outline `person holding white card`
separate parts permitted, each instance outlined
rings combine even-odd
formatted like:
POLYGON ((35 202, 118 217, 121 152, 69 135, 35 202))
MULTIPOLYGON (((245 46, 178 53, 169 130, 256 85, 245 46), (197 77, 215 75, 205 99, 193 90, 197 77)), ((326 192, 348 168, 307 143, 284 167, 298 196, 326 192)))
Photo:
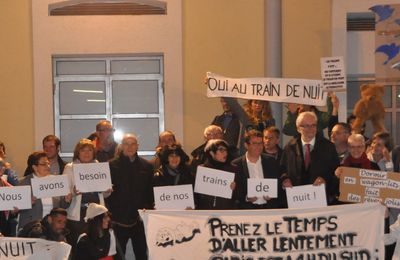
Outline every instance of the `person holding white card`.
POLYGON ((219 170, 235 173, 235 182, 230 183, 230 187, 233 191, 232 198, 229 199, 220 197, 197 193, 195 195, 195 199, 196 209, 233 209, 238 208, 237 202, 239 197, 238 192, 236 188, 237 176, 237 168, 231 164, 232 156, 229 152, 229 146, 227 142, 221 139, 214 139, 208 141, 204 149, 206 157, 205 163, 202 166, 219 170))
POLYGON ((325 184, 328 202, 328 205, 337 203, 338 183, 334 173, 339 164, 339 158, 333 143, 326 139, 321 135, 317 133, 317 125, 318 127, 317 117, 314 112, 301 112, 296 120, 296 126, 300 136, 295 137, 285 146, 281 162, 281 166, 282 174, 281 178, 283 187, 288 188, 294 186, 310 184, 318 185, 325 184))
POLYGON ((263 133, 256 130, 249 130, 245 137, 245 147, 247 151, 246 154, 234 160, 232 163, 238 167, 238 188, 243 191, 240 198, 241 208, 249 209, 268 208, 281 208, 284 204, 282 199, 283 191, 280 184, 278 184, 278 198, 270 198, 269 196, 255 197, 248 197, 248 179, 265 179, 265 178, 278 180, 280 176, 280 170, 278 162, 273 158, 263 154, 263 133))
POLYGON ((111 189, 105 192, 90 192, 82 193, 76 189, 73 176, 73 165, 83 163, 94 163, 99 162, 95 159, 96 153, 96 149, 93 142, 88 139, 81 139, 75 147, 74 151, 73 162, 69 163, 65 166, 63 174, 68 176, 72 196, 67 197, 71 203, 67 210, 68 214, 68 221, 67 226, 71 233, 71 244, 74 246, 77 239, 79 235, 82 231, 86 225, 83 218, 84 218, 89 203, 97 203, 103 205, 105 205, 104 197, 108 197, 111 193, 111 189))
MULTIPOLYGON (((38 199, 32 196, 32 208, 28 209, 20 210, 18 229, 22 229, 26 224, 32 221, 41 220, 45 216, 50 213, 51 210, 56 207, 59 208, 65 208, 69 205, 68 201, 69 199, 63 196, 58 196, 50 198, 44 198, 38 199)), ((25 177, 19 182, 19 186, 30 185, 33 178, 45 178, 50 176, 50 163, 45 152, 41 151, 38 151, 33 153, 29 156, 33 172, 25 177)))

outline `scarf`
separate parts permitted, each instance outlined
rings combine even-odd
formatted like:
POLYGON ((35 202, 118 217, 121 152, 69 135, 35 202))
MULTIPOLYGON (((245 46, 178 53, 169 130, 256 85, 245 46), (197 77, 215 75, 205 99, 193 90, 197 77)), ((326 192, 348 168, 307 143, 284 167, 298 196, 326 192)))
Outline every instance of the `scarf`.
POLYGON ((372 167, 370 160, 367 157, 366 153, 364 152, 361 156, 360 158, 355 158, 350 155, 344 159, 343 166, 351 167, 355 167, 365 169, 371 169, 372 167))

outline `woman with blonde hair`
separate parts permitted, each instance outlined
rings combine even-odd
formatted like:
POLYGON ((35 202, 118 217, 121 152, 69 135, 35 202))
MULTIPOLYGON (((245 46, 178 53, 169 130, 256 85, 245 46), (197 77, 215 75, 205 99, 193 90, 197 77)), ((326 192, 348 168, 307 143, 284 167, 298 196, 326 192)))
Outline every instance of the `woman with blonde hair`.
POLYGON ((67 226, 71 233, 71 239, 70 243, 74 245, 79 235, 85 227, 84 217, 86 214, 87 206, 91 203, 97 203, 105 206, 104 198, 109 196, 111 194, 111 190, 104 192, 81 192, 76 189, 73 176, 73 165, 83 163, 97 163, 99 162, 95 159, 96 153, 95 145, 91 140, 87 139, 81 139, 76 145, 74 150, 73 161, 65 166, 63 174, 68 176, 70 184, 72 196, 71 200, 70 205, 67 210, 68 214, 68 221, 67 226))

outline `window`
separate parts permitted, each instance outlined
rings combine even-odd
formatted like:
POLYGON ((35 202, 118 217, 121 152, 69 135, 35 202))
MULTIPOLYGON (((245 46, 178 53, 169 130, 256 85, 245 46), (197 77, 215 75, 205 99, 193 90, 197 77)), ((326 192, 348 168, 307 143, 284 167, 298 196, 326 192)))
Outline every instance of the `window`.
POLYGON ((79 140, 88 136, 95 131, 95 125, 101 120, 106 119, 111 121, 115 130, 115 136, 117 143, 124 133, 134 133, 138 138, 139 144, 139 154, 143 156, 154 154, 154 148, 157 144, 159 132, 164 131, 163 67, 163 57, 159 55, 153 56, 111 57, 53 57, 54 96, 55 134, 60 137, 62 144, 60 156, 65 157, 72 157, 74 147, 79 140))

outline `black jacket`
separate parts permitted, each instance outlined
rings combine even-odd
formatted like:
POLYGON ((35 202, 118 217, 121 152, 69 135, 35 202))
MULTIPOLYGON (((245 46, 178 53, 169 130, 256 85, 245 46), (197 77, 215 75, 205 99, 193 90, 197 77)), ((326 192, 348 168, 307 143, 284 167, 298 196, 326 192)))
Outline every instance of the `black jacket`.
MULTIPOLYGON (((263 172, 263 178, 276 179, 278 180, 278 198, 274 198, 269 201, 261 206, 261 208, 271 209, 274 208, 280 208, 284 207, 285 203, 284 195, 280 178, 281 174, 279 164, 275 159, 264 154, 261 154, 261 161, 263 172)), ((249 209, 254 208, 258 208, 253 204, 246 201, 247 193, 247 181, 250 177, 245 154, 231 162, 238 167, 238 180, 237 187, 240 192, 239 196, 240 196, 239 200, 242 208, 247 208, 249 209)))
POLYGON ((132 162, 125 156, 121 153, 118 157, 110 162, 110 170, 113 187, 113 191, 109 197, 106 200, 109 210, 112 214, 113 221, 124 224, 132 224, 136 222, 138 218, 138 209, 148 208, 149 209, 153 207, 153 187, 152 183, 153 175, 153 169, 151 164, 146 160, 136 155, 135 160, 132 162))
POLYGON ((282 182, 286 179, 289 178, 294 186, 312 184, 318 177, 322 177, 326 182, 326 188, 328 203, 329 204, 333 203, 338 192, 338 181, 334 174, 336 169, 340 163, 339 158, 333 143, 318 134, 317 134, 314 147, 310 154, 311 161, 307 170, 305 169, 302 145, 300 137, 294 138, 285 146, 281 161, 281 168, 282 174, 281 178, 282 182))

